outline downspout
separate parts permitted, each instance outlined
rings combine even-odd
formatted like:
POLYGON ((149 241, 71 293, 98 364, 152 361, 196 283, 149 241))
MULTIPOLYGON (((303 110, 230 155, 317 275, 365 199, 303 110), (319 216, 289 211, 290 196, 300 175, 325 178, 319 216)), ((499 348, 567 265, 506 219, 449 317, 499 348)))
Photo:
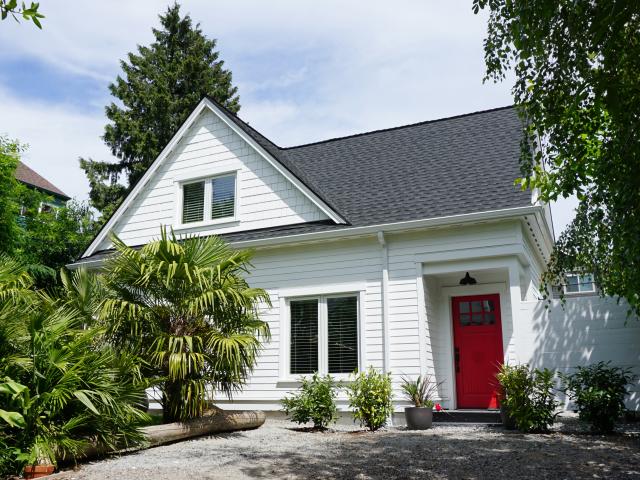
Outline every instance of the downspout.
POLYGON ((383 347, 383 372, 387 373, 390 369, 389 350, 390 350, 389 327, 389 313, 388 290, 389 277, 388 270, 388 246, 383 231, 379 231, 377 234, 378 241, 381 247, 382 279, 381 285, 382 289, 381 293, 382 311, 382 325, 383 347))

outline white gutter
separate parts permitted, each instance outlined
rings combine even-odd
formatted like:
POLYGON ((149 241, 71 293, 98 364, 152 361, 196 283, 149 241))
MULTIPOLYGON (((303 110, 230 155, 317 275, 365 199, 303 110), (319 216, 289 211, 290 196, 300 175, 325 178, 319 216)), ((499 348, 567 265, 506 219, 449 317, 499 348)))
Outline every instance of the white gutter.
POLYGON ((505 209, 447 216, 424 219, 373 225, 360 227, 348 227, 329 230, 261 239, 229 242, 234 248, 252 248, 297 242, 350 237, 366 235, 375 235, 380 231, 387 233, 395 231, 409 230, 414 229, 491 220, 518 217, 539 212, 542 206, 536 205, 522 207, 516 207, 505 209))
POLYGON ((377 234, 378 241, 381 246, 381 259, 382 267, 381 272, 382 276, 381 285, 382 319, 383 351, 383 372, 385 373, 390 371, 390 357, 389 318, 388 285, 389 281, 388 266, 388 248, 383 231, 378 231, 377 234))

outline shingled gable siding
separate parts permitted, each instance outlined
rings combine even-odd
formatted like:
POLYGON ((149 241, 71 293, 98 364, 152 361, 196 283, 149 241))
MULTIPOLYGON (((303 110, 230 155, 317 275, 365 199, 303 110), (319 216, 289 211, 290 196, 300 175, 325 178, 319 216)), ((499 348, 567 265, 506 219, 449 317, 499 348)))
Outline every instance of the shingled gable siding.
MULTIPOLYGON (((238 222, 226 225, 191 228, 179 231, 187 233, 225 233, 327 219, 326 215, 252 148, 209 110, 197 120, 144 189, 117 223, 114 230, 127 244, 136 245, 145 243, 158 235, 159 225, 174 225, 177 199, 175 178, 182 180, 192 174, 210 170, 225 172, 238 170, 238 222)), ((110 242, 106 241, 100 248, 105 248, 110 242)))

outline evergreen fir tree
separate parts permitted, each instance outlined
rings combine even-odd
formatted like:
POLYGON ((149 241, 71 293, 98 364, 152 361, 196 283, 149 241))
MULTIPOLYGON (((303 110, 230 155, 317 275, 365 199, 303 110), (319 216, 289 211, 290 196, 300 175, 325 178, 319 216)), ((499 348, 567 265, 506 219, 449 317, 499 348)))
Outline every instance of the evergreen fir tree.
POLYGON ((106 125, 103 139, 118 159, 118 163, 99 162, 88 159, 80 159, 80 164, 87 176, 91 185, 90 198, 93 206, 107 216, 139 179, 185 120, 203 96, 209 95, 235 114, 240 108, 237 87, 233 87, 231 71, 224 69, 224 64, 216 50, 216 40, 207 38, 201 31, 199 24, 194 25, 189 15, 181 17, 179 4, 175 3, 160 17, 161 29, 153 29, 155 40, 150 46, 138 46, 138 53, 128 53, 128 61, 120 61, 124 76, 119 76, 109 87, 111 93, 119 102, 113 102, 106 107, 106 115, 110 122, 106 125))

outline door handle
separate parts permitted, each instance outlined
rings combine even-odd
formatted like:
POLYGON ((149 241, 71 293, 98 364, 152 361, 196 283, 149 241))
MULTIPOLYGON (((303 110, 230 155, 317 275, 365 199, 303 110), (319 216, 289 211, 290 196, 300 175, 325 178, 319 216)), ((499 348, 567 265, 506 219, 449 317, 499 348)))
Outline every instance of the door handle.
POLYGON ((460 352, 458 347, 454 347, 454 356, 455 372, 458 373, 460 372, 460 352))

